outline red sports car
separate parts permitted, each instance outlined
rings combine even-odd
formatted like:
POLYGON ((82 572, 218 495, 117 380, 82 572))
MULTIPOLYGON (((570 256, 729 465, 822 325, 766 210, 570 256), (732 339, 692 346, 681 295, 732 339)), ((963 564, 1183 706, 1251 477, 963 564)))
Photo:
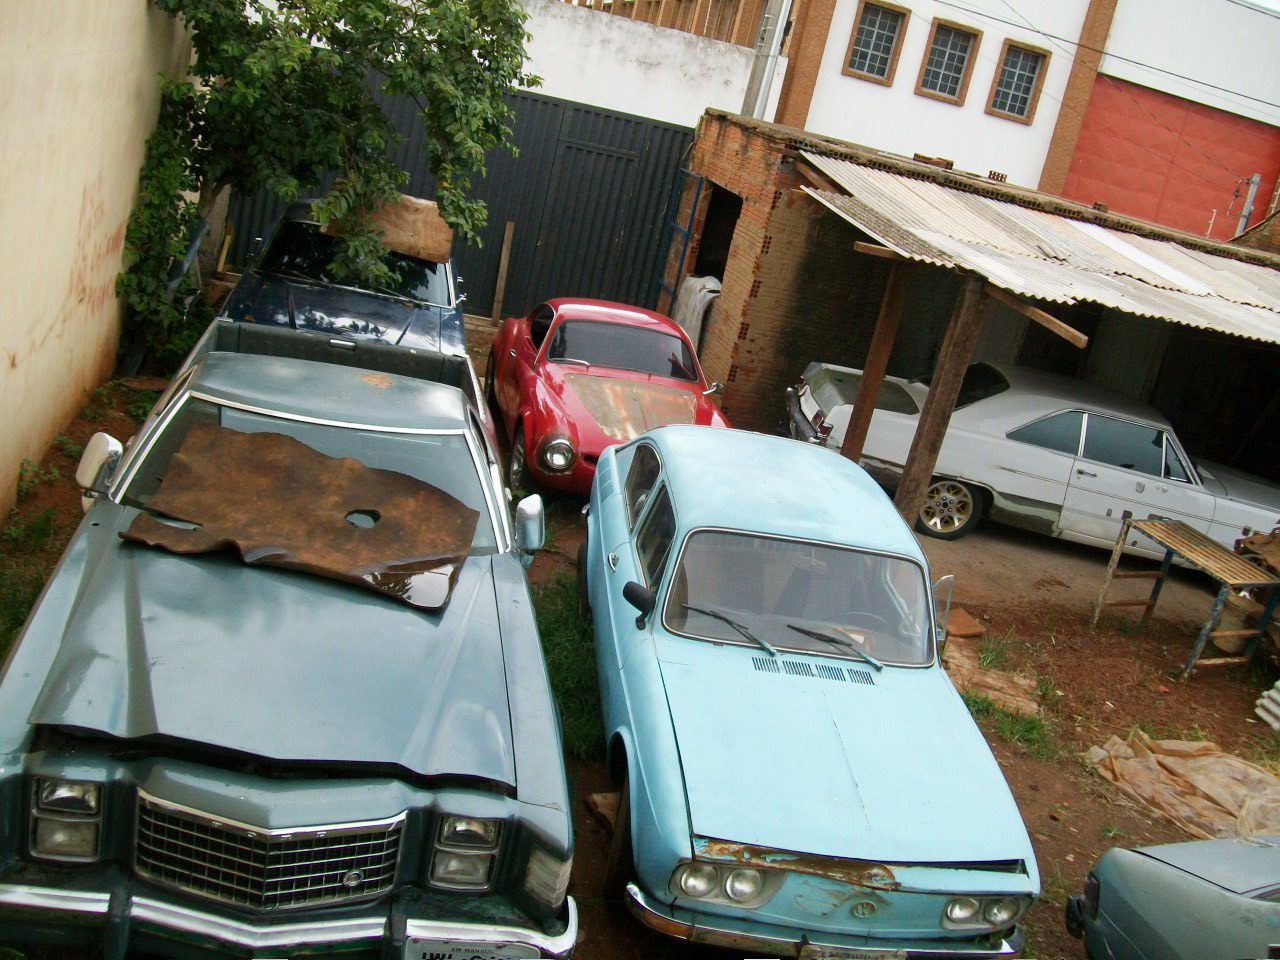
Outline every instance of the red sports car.
POLYGON ((532 481, 545 487, 582 494, 589 493, 598 457, 607 446, 626 442, 651 429, 676 422, 727 427, 729 423, 710 398, 720 387, 706 383, 687 335, 669 317, 636 307, 588 299, 556 299, 538 306, 525 317, 504 320, 495 338, 486 367, 486 388, 490 404, 499 412, 512 444, 508 480, 512 489, 532 481))

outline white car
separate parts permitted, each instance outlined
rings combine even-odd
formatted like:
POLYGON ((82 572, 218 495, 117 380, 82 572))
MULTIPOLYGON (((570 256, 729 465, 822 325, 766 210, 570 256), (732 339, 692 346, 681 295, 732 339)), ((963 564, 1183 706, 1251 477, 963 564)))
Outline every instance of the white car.
MULTIPOLYGON (((917 526, 922 533, 950 540, 969 532, 982 517, 1090 545, 1113 547, 1125 518, 1179 518, 1231 549, 1238 538, 1280 525, 1280 488, 1261 479, 1215 464, 1191 462, 1169 423, 1155 411, 1085 383, 1030 369, 975 362, 966 372, 917 526)), ((848 425, 861 370, 811 362, 797 388, 787 391, 790 429, 794 437, 839 449, 848 425)), ((927 382, 884 377, 860 463, 886 487, 897 486, 929 387, 927 382)), ((1137 534, 1126 546, 1128 552, 1160 558, 1164 552, 1137 534)))

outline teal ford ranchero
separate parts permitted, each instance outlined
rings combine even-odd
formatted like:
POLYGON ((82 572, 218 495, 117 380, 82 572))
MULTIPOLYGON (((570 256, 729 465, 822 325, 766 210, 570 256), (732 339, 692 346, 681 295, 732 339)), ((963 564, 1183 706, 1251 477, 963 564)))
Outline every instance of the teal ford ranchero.
POLYGON ((1015 956, 1025 941, 1018 923, 1040 890, 1037 864, 1022 819, 994 757, 938 660, 939 625, 925 557, 890 502, 861 468, 829 451, 788 439, 734 431, 672 425, 603 453, 588 507, 588 539, 578 563, 594 624, 610 768, 623 790, 608 868, 609 882, 641 921, 662 933, 759 955, 813 958, 991 958, 1015 956))
POLYGON ((577 910, 566 892, 574 842, 559 726, 521 562, 542 539, 541 502, 531 497, 510 516, 491 437, 466 361, 320 334, 218 320, 126 450, 100 433, 87 447, 79 479, 96 494, 0 676, 0 944, 48 942, 98 948, 110 960, 126 955, 280 957, 327 954, 400 960, 446 957, 474 960, 569 956, 577 936, 577 910), (193 463, 193 436, 236 449, 281 451, 371 483, 346 522, 366 528, 399 506, 378 484, 446 506, 450 516, 409 516, 410 523, 466 531, 423 610, 403 569, 439 559, 393 553, 385 566, 344 583, 305 569, 279 569, 280 551, 177 553, 121 538, 138 526, 175 543, 198 525, 157 510, 179 468, 205 484, 186 491, 250 535, 267 530, 296 536, 325 565, 326 538, 310 536, 312 522, 345 523, 313 507, 332 495, 286 461, 263 464, 287 479, 269 511, 241 495, 263 471, 236 474, 229 463, 193 463))

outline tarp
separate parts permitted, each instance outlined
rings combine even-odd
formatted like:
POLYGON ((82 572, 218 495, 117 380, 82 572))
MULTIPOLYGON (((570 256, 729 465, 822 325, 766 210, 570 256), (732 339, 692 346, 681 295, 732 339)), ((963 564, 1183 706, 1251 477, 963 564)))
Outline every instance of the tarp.
POLYGON ((1088 763, 1120 789, 1195 836, 1206 839, 1225 837, 1249 837, 1280 834, 1280 781, 1263 768, 1221 750, 1216 744, 1206 741, 1153 740, 1137 730, 1126 741, 1114 736, 1102 747, 1092 747, 1085 756, 1088 763))

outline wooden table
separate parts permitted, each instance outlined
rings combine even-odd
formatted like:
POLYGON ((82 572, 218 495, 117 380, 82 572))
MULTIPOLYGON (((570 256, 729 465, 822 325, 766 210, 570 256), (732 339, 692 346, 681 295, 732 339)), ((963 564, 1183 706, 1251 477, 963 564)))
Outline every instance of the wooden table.
POLYGON ((1280 580, 1182 521, 1159 519, 1135 520, 1127 518, 1122 525, 1092 617, 1091 627, 1095 627, 1103 607, 1144 607, 1141 623, 1147 622, 1152 614, 1175 556, 1218 581, 1220 587, 1208 618, 1199 631, 1191 655, 1181 673, 1181 680, 1190 677, 1209 639, 1249 639, 1243 656, 1214 658, 1204 661, 1202 667, 1246 664, 1252 659, 1280 602, 1280 580), (1217 625, 1230 593, 1250 589, 1267 590, 1267 599, 1257 628, 1234 630, 1217 630, 1217 625), (1149 570, 1116 571, 1118 563, 1131 530, 1141 533, 1166 550, 1160 567, 1149 570), (1113 579, 1149 578, 1154 580, 1148 599, 1107 601, 1106 597, 1113 579))

